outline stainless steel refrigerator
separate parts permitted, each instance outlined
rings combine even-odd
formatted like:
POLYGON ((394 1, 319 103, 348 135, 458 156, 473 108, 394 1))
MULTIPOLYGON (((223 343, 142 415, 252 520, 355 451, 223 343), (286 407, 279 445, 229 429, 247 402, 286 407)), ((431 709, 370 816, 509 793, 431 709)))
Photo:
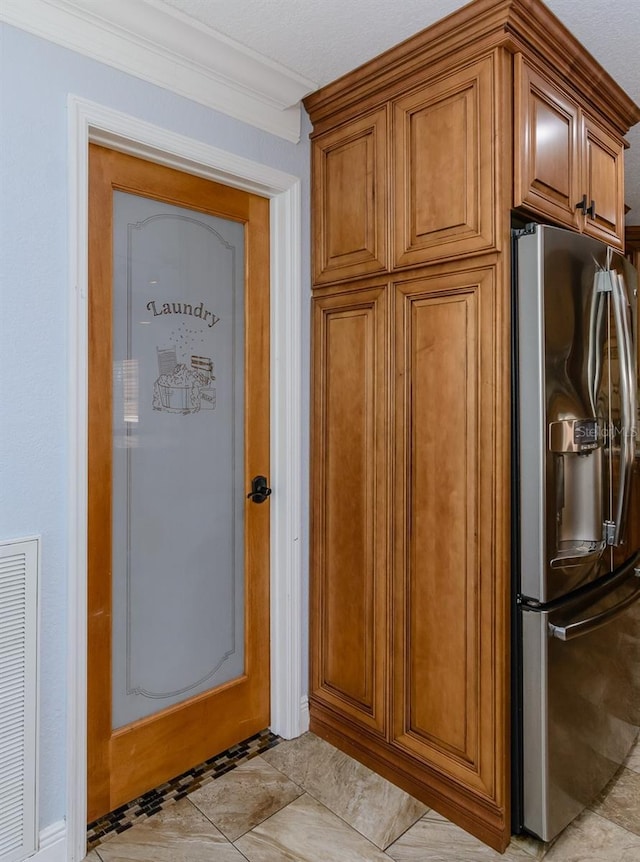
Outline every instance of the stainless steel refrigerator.
POLYGON ((516 824, 547 841, 554 837, 599 794, 623 762, 637 736, 640 723, 640 549, 630 540, 632 482, 636 481, 637 371, 637 273, 625 258, 598 241, 558 228, 532 225, 514 233, 514 302, 516 319, 514 353, 514 522, 514 649, 517 672, 514 683, 516 824))

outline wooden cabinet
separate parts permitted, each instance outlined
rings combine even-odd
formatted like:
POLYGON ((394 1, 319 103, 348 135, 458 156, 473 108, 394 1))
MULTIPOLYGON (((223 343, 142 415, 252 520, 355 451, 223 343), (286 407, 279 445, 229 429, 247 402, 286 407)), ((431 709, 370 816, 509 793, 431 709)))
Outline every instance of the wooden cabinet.
POLYGON ((496 848, 503 851, 510 837, 510 791, 511 283, 510 234, 513 209, 620 244, 623 134, 640 118, 640 111, 542 3, 533 0, 478 0, 304 100, 313 124, 313 352, 310 729, 342 748, 496 848), (596 202, 594 215, 575 211, 583 196, 596 202))
POLYGON ((528 210, 544 219, 584 232, 617 247, 622 247, 624 226, 624 178, 622 137, 615 137, 582 110, 571 91, 557 85, 546 75, 539 72, 520 55, 515 56, 514 205, 528 210))
POLYGON ((314 451, 323 453, 323 457, 314 459, 314 492, 313 512, 316 540, 313 551, 313 598, 315 610, 311 622, 313 692, 318 702, 341 713, 375 733, 386 734, 387 674, 386 661, 389 614, 387 580, 388 558, 388 423, 387 288, 385 284, 362 290, 315 298, 313 307, 314 379, 312 422, 314 451))
POLYGON ((317 284, 386 270, 388 257, 387 228, 387 113, 385 107, 331 131, 313 142, 313 181, 314 193, 312 205, 313 218, 314 278, 317 284))
POLYGON ((624 243, 624 178, 623 143, 587 116, 583 114, 584 187, 588 202, 583 230, 590 235, 614 246, 622 248, 624 243))
POLYGON ((313 301, 313 503, 311 653, 311 730, 327 738, 496 846, 504 845, 506 792, 504 777, 506 659, 489 663, 486 656, 506 649, 504 641, 496 644, 496 632, 502 632, 508 599, 508 523, 505 507, 509 492, 507 452, 496 428, 508 387, 508 344, 499 308, 504 307, 507 281, 500 278, 496 255, 489 259, 453 262, 397 274, 392 280, 373 279, 318 289, 313 301))
POLYGON ((458 264, 395 284, 396 396, 393 621, 393 676, 394 682, 392 744, 397 750, 476 791, 486 802, 495 798, 497 770, 495 692, 501 687, 484 658, 493 648, 497 609, 493 607, 496 565, 496 537, 502 535, 502 513, 494 506, 503 489, 496 486, 494 471, 497 460, 494 429, 497 393, 494 376, 499 340, 494 333, 496 302, 496 266, 462 268, 458 264))
POLYGON ((561 90, 527 64, 520 55, 515 57, 515 141, 514 206, 523 206, 570 228, 579 229, 579 217, 575 204, 583 198, 580 190, 582 186, 578 145, 580 134, 580 114, 578 106, 561 90))
POLYGON ((495 118, 494 57, 491 55, 424 86, 395 102, 393 107, 394 231, 394 262, 397 267, 435 261, 494 248, 496 243, 494 141, 495 118))

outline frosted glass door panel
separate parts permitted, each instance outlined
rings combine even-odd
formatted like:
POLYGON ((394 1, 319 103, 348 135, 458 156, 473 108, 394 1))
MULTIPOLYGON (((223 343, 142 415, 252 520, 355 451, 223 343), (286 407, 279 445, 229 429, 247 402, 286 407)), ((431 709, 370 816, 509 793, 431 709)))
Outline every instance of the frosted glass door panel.
POLYGON ((118 728, 241 676, 244 670, 243 593, 244 586, 243 515, 245 496, 243 462, 243 361, 244 225, 127 193, 114 192, 113 379, 113 728, 118 728))

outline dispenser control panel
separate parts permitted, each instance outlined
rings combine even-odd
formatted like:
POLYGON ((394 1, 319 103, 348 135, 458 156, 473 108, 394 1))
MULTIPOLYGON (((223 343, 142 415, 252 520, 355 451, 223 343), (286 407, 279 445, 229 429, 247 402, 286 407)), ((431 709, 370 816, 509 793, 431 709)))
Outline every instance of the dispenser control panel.
POLYGON ((599 430, 597 420, 593 419, 574 420, 573 431, 573 442, 581 451, 593 449, 597 448, 599 444, 599 430))
POLYGON ((601 435, 597 419, 593 418, 579 419, 565 420, 549 423, 549 447, 552 452, 562 453, 586 454, 601 446, 601 435))

